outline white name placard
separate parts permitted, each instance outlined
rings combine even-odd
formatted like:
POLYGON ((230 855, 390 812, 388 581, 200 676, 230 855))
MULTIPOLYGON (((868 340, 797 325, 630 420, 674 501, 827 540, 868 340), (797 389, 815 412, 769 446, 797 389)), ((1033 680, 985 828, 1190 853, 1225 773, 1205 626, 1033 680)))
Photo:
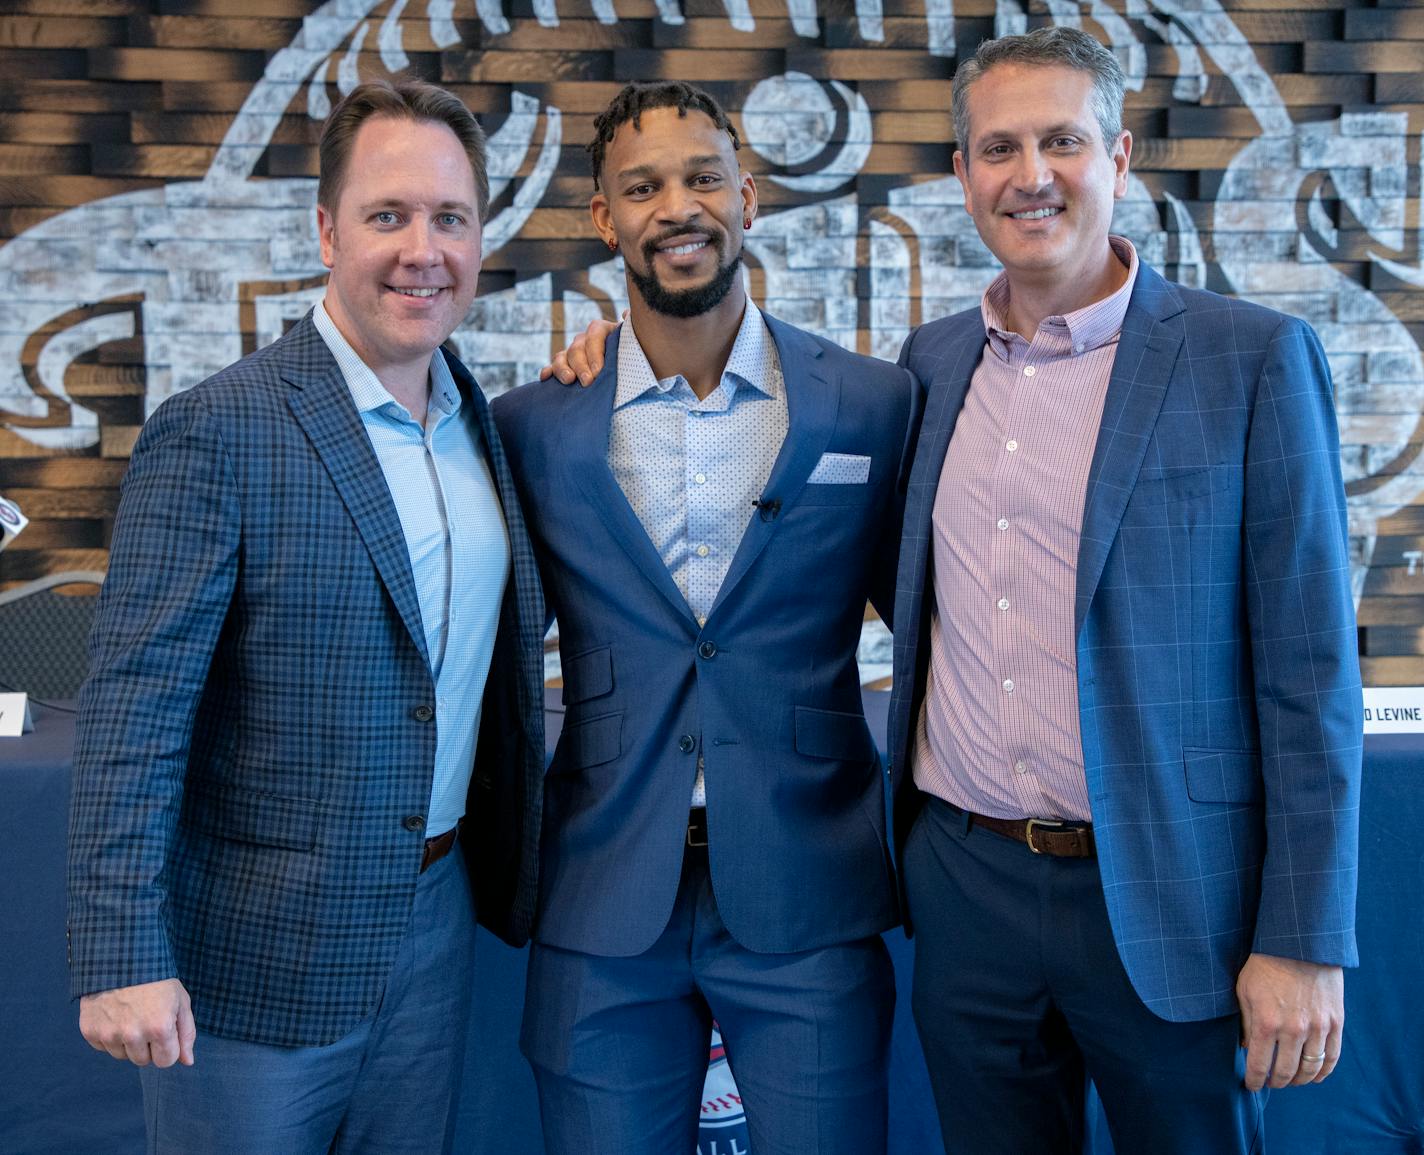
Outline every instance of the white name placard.
POLYGON ((1365 687, 1364 692, 1364 733, 1424 733, 1424 686, 1409 687, 1365 687))
POLYGON ((24 733, 32 732, 34 727, 30 711, 27 693, 0 693, 0 737, 17 737, 24 733))

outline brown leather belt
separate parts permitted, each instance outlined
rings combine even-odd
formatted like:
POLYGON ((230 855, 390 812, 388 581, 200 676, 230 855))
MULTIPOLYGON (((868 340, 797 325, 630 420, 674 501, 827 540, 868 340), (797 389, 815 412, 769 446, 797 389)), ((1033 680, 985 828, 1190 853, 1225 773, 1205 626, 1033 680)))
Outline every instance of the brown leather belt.
POLYGON ((459 829, 458 825, 438 836, 426 840, 420 867, 420 873, 424 873, 427 869, 448 855, 455 845, 459 829))
POLYGON ((1091 824, 1061 822, 1038 819, 1007 819, 984 816, 966 812, 971 826, 979 826, 1001 836, 1025 844, 1035 853, 1057 857, 1090 858, 1095 856, 1095 841, 1091 824))
POLYGON ((690 848, 703 848, 707 846, 708 842, 706 811, 705 807, 695 807, 690 809, 686 841, 686 846, 690 848))

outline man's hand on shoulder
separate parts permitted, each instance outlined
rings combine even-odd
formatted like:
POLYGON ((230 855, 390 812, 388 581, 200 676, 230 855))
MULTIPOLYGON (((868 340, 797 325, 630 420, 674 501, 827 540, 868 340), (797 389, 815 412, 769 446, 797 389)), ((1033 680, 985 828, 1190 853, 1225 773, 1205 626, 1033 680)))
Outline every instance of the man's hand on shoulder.
POLYGON ((1253 1092, 1267 1085, 1273 1088, 1323 1081, 1334 1069, 1340 1056, 1344 1019, 1342 967, 1253 953, 1240 972, 1236 986, 1242 1020, 1242 1043, 1247 1049, 1245 1087, 1253 1092))
POLYGON ((608 335, 618 327, 618 323, 599 318, 590 322, 584 333, 578 335, 571 343, 568 348, 557 353, 550 364, 541 369, 538 379, 545 380, 552 376, 565 385, 572 385, 576 380, 583 386, 590 385, 604 366, 604 348, 608 335))
POLYGON ((172 978, 155 982, 114 989, 83 996, 80 1001, 80 1030, 91 1046, 121 1060, 128 1059, 138 1066, 154 1065, 163 1069, 177 1062, 192 1066, 196 1030, 188 994, 178 979, 172 978))

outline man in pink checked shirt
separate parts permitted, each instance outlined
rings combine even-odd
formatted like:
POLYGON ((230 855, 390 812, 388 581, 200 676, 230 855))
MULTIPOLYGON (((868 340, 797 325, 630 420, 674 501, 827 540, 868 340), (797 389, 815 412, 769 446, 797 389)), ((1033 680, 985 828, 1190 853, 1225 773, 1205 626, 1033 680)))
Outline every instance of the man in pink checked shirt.
POLYGON ((955 75, 956 171, 981 238, 1005 267, 977 308, 920 327, 900 356, 926 389, 926 406, 908 492, 898 587, 890 741, 897 773, 902 875, 917 941, 914 1009, 950 1151, 1071 1151, 1082 1147, 1084 1073, 1096 1083, 1118 1152, 1257 1152, 1262 1146, 1263 1089, 1321 1080, 1340 1056, 1344 967, 1353 964, 1361 709, 1343 494, 1329 373, 1316 334, 1296 318, 1163 281, 1110 226, 1114 202, 1126 193, 1132 136, 1121 128, 1124 76, 1111 52, 1080 30, 1058 27, 984 43, 955 75))

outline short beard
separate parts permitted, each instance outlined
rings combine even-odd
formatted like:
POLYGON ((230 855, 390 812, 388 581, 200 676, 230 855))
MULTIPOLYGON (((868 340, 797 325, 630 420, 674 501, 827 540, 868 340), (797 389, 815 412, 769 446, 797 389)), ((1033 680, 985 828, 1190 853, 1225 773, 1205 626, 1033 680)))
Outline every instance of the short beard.
POLYGON ((644 247, 644 255, 647 261, 648 273, 640 273, 625 262, 625 271, 649 309, 666 316, 682 319, 700 316, 711 311, 725 299, 741 270, 742 257, 740 251, 729 263, 720 266, 712 280, 699 287, 680 290, 668 290, 658 279, 654 267, 656 244, 663 243, 664 237, 644 247))

